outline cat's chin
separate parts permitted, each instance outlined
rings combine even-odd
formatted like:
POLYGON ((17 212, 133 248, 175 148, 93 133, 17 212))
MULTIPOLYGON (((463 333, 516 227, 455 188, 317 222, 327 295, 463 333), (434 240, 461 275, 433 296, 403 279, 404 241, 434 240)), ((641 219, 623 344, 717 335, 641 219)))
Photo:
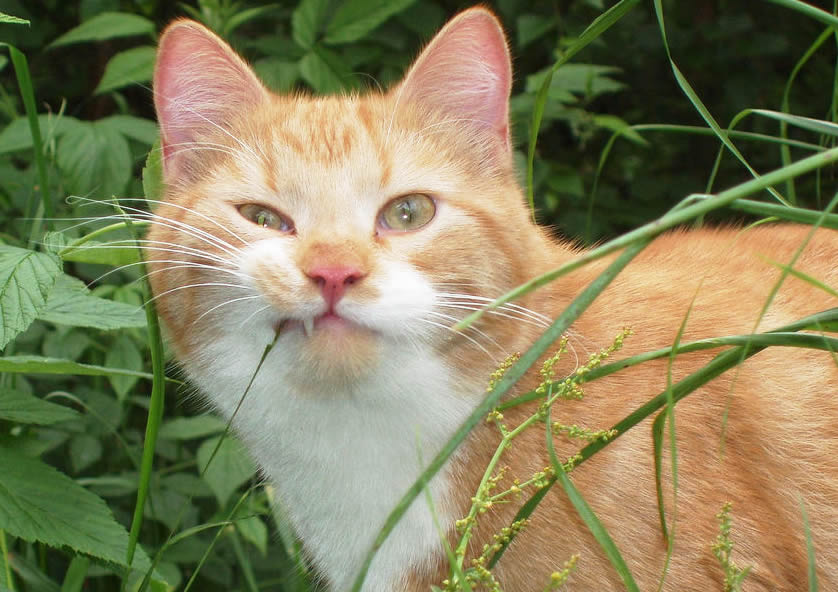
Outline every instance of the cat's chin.
POLYGON ((282 324, 281 333, 287 335, 286 346, 297 348, 299 363, 289 375, 301 390, 317 393, 341 385, 349 385, 363 380, 377 365, 381 351, 381 336, 373 330, 332 315, 316 318, 313 322, 291 321, 282 324))

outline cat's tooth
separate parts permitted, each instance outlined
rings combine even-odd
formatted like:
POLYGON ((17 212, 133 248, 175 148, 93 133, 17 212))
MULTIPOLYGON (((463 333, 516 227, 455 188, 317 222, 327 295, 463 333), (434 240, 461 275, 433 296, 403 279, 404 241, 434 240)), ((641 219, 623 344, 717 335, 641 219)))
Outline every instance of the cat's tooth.
POLYGON ((313 329, 314 322, 313 318, 307 318, 303 320, 303 326, 304 332, 306 336, 311 336, 313 329))

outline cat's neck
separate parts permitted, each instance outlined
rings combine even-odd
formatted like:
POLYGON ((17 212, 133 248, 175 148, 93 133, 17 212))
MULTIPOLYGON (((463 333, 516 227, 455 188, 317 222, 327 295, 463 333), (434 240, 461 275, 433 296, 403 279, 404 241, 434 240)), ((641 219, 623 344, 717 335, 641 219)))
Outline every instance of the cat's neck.
MULTIPOLYGON (((485 394, 485 386, 473 383, 438 353, 408 344, 390 344, 389 354, 359 384, 332 387, 331 392, 302 394, 292 387, 294 368, 285 360, 281 340, 268 356, 233 423, 267 477, 277 490, 282 505, 319 569, 333 581, 336 590, 348 589, 370 545, 398 501, 485 394)), ((383 590, 407 572, 407 566, 422 570, 428 566, 412 564, 420 557, 427 563, 435 558, 441 535, 435 526, 424 495, 419 497, 378 554, 365 590, 383 590)), ((255 368, 264 349, 249 337, 238 346, 236 359, 231 359, 227 347, 205 348, 200 357, 213 367, 213 384, 201 385, 209 392, 243 393, 247 386, 239 368, 249 365, 255 368)), ((449 525, 456 516, 450 502, 450 469, 446 468, 428 486, 440 524, 449 525)), ((232 414, 241 395, 213 398, 226 416, 232 414)))

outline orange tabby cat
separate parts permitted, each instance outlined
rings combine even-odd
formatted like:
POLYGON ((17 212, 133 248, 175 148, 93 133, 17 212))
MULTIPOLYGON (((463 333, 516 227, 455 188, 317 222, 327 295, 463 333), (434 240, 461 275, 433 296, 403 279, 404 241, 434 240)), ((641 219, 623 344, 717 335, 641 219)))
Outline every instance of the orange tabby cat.
MULTIPOLYGON (((310 558, 332 591, 347 591, 385 518, 422 469, 484 397, 488 376, 508 353, 524 350, 608 262, 599 261, 502 308, 460 334, 449 329, 457 319, 523 282, 576 257, 580 251, 533 224, 517 183, 509 141, 508 104, 512 76, 503 29, 487 10, 476 7, 457 16, 433 39, 401 82, 388 92, 324 98, 270 93, 226 43, 194 21, 178 20, 162 34, 154 81, 167 191, 148 239, 159 254, 149 261, 157 302, 181 364, 218 410, 229 418, 275 489, 310 558), (281 332, 239 410, 235 409, 277 328, 281 332)), ((800 500, 809 511, 822 590, 838 584, 838 366, 828 352, 775 347, 763 352, 690 395, 676 407, 679 478, 674 552, 666 576, 667 590, 722 590, 723 573, 710 548, 719 532, 716 516, 726 500, 733 502, 734 561, 751 568, 746 590, 799 590, 807 584, 807 563, 800 500)), ((810 229, 775 225, 748 230, 675 231, 660 238, 639 255, 572 327, 570 343, 579 357, 608 345, 623 326, 634 329, 622 353, 627 355, 672 345, 685 316, 683 341, 772 328, 838 305, 834 297, 794 277, 787 278, 764 316, 758 314, 781 272, 766 260, 789 261, 810 229)), ((377 553, 363 588, 366 592, 426 591, 448 574, 441 536, 456 540, 454 521, 467 513, 478 482, 500 438, 496 425, 479 425, 428 486, 442 534, 421 495, 377 553)), ((642 591, 655 589, 665 568, 666 548, 658 522, 649 422, 629 431, 571 474, 574 481, 610 532, 642 591)), ((494 572, 507 592, 542 590, 550 573, 576 552, 580 557, 570 585, 579 591, 620 589, 621 580, 559 487, 552 489, 494 572)), ((585 400, 556 404, 553 417, 595 428, 607 428, 666 387, 669 360, 658 360, 589 383, 585 400)), ((795 267, 835 288, 838 284, 838 234, 820 230, 808 244, 795 267)), ((543 428, 520 435, 503 458, 507 478, 527 478, 548 465, 543 428)), ((471 554, 511 521, 521 502, 497 504, 479 519, 471 554)), ((698 369, 718 351, 678 355, 671 367, 673 382, 698 369)), ((581 358, 568 354, 559 361, 559 377, 573 371, 581 358)), ((540 382, 535 369, 515 389, 522 394, 540 382)), ((527 416, 532 408, 505 411, 508 426, 527 416)), ((566 458, 579 446, 556 437, 559 455, 566 458)))

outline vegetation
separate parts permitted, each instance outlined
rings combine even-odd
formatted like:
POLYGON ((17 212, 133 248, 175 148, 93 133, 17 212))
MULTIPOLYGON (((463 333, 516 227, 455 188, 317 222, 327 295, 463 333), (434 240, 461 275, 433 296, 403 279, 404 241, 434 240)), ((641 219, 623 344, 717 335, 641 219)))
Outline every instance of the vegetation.
MULTIPOLYGON (((449 0, 305 0, 268 4, 246 0, 193 0, 178 4, 157 0, 0 0, 0 329, 0 591, 51 592, 190 589, 300 592, 314 589, 292 532, 269 512, 272 491, 255 480, 252 465, 222 421, 204 415, 171 370, 163 378, 164 353, 149 296, 135 248, 108 248, 106 241, 138 238, 143 231, 144 198, 159 197, 159 167, 149 86, 157 32, 180 14, 205 21, 249 58, 268 85, 282 91, 298 87, 323 93, 385 85, 398 78, 421 44, 462 5, 449 0)), ((499 0, 492 4, 508 27, 517 73, 511 108, 517 159, 540 220, 585 243, 601 242, 588 259, 625 248, 602 278, 607 283, 655 233, 709 216, 747 221, 770 216, 838 228, 832 163, 837 160, 837 9, 833 3, 714 1, 499 0)), ((486 401, 428 469, 431 476, 476 422, 491 417, 504 432, 499 399, 543 352, 558 347, 560 335, 603 288, 593 284, 532 348, 495 377, 486 401)), ((660 427, 671 404, 759 349, 809 335, 727 337, 728 350, 704 370, 651 401, 615 427, 621 432, 657 412, 660 427)), ((564 488, 631 590, 634 582, 613 544, 565 473, 609 443, 609 432, 575 435, 585 443, 572 462, 555 460, 553 468, 526 486, 534 501, 556 482, 564 488)), ((492 583, 486 571, 526 520, 526 510, 476 567, 465 566, 454 552, 448 589, 466 589, 465 581, 492 583)), ((733 565, 727 508, 716 552, 735 589, 747 572, 733 565)), ((496 474, 489 468, 474 504, 489 503, 496 474)), ((579 383, 619 370, 597 358, 579 383)), ((835 312, 787 328, 835 327, 835 312)), ((837 339, 817 338, 806 344, 836 351, 837 339)), ((553 400, 569 386, 545 376, 553 400)), ((560 585, 575 561, 569 562, 546 587, 560 585)), ((548 405, 539 419, 558 431, 575 427, 552 424, 548 405)), ((422 493, 420 481, 406 495, 406 502, 422 493)), ((671 354, 664 350, 630 363, 671 354)), ((558 277, 565 268, 526 287, 558 277)), ((397 508, 383 534, 399 517, 397 508)))

